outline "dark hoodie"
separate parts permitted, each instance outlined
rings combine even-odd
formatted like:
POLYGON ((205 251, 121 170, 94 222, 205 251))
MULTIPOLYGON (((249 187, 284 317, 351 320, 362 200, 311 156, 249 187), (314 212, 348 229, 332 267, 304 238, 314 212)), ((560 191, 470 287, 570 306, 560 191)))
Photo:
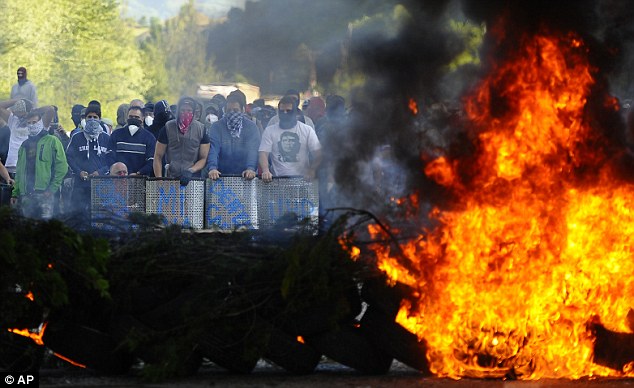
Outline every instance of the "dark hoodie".
POLYGON ((154 106, 154 120, 152 125, 148 129, 157 139, 160 131, 165 125, 168 121, 174 119, 174 117, 171 111, 169 103, 165 100, 159 100, 154 106))

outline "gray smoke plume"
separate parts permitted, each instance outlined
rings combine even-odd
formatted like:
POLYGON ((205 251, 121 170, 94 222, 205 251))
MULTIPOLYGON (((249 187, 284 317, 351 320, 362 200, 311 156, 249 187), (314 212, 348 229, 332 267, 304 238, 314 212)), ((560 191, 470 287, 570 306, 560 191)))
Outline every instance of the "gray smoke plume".
MULTIPOLYGON (((604 102, 610 90, 610 81, 622 81, 612 90, 631 95, 634 84, 625 75, 623 64, 634 63, 628 50, 633 47, 634 13, 629 2, 622 0, 578 0, 494 1, 465 0, 460 2, 426 1, 404 3, 411 16, 396 36, 373 33, 352 37, 352 56, 359 59, 357 64, 367 77, 366 85, 356 92, 352 103, 351 128, 333 135, 326 145, 334 151, 329 157, 334 158, 335 179, 340 189, 340 200, 355 206, 373 210, 389 202, 385 196, 397 196, 419 191, 432 202, 448 199, 448 193, 424 176, 425 162, 440 154, 467 160, 477 147, 471 140, 468 125, 460 115, 461 99, 487 71, 491 64, 505 59, 515 51, 521 35, 534 33, 545 26, 555 32, 574 32, 583 39, 589 49, 591 64, 600 71, 586 109, 602 140, 595 145, 608 153, 622 145, 623 121, 621 115, 605 109, 604 102), (486 23, 487 31, 481 50, 482 67, 467 66, 447 77, 446 67, 463 49, 461 40, 446 28, 448 18, 469 20, 474 23, 486 23), (377 189, 376 170, 379 165, 390 175, 385 190, 377 189), (495 25, 505 28, 503 36, 493 36, 490 28, 495 25), (415 101, 420 111, 416 116, 408 106, 410 100, 415 101)), ((498 95, 500 106, 504 109, 504 97, 498 95)))

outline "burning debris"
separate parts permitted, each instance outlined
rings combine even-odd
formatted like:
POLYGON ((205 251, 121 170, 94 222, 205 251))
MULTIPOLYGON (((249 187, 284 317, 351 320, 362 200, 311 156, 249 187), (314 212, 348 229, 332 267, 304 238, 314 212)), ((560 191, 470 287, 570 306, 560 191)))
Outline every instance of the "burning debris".
MULTIPOLYGON (((505 6, 506 2, 492 2, 492 8, 466 3, 466 10, 487 21, 485 76, 464 99, 463 149, 469 152, 453 152, 451 146, 432 155, 423 153, 420 181, 434 192, 445 192, 442 202, 426 198, 428 192, 421 189, 413 201, 418 204, 431 201, 430 221, 421 222, 422 216, 409 215, 410 228, 390 231, 410 236, 415 225, 419 225, 419 235, 400 243, 405 258, 383 243, 373 246, 379 257, 379 266, 393 279, 415 289, 420 297, 404 301, 396 321, 427 341, 430 370, 438 376, 461 377, 506 377, 526 379, 593 376, 623 376, 626 362, 604 361, 615 336, 629 332, 626 316, 634 304, 632 250, 634 187, 623 169, 623 125, 617 100, 609 94, 604 72, 614 47, 595 38, 599 30, 592 3, 563 1, 553 4, 542 2, 505 6), (588 325, 598 316, 603 324, 588 325)), ((379 239, 383 232, 370 230, 379 239)), ((402 110, 409 108, 405 97, 402 110)))

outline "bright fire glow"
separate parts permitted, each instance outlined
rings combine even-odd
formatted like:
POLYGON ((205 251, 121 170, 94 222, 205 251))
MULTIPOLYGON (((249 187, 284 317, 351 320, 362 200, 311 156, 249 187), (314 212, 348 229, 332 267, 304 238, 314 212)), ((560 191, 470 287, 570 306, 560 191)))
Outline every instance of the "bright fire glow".
MULTIPOLYGON (((31 339, 38 345, 42 346, 44 345, 43 338, 48 322, 44 322, 38 332, 32 332, 27 329, 19 329, 15 328, 11 329, 8 329, 8 331, 21 336, 27 337, 31 339)), ((86 365, 76 362, 64 356, 57 353, 52 353, 57 357, 75 366, 82 368, 86 368, 86 365)))
MULTIPOLYGON (((428 343, 428 358, 433 374, 451 377, 501 377, 510 372, 522 379, 618 375, 624 374, 593 363, 593 338, 586 328, 587 323, 595 314, 612 331, 629 332, 626 316, 634 301, 634 187, 615 178, 599 148, 588 147, 588 139, 600 136, 591 126, 584 111, 596 71, 588 64, 586 47, 579 37, 544 33, 525 38, 513 59, 498 64, 465 104, 468 119, 478 131, 478 150, 470 179, 462 182, 457 170, 459 162, 441 158, 427 165, 425 173, 460 198, 455 206, 436 210, 429 216, 437 220, 439 227, 423 233, 423 238, 402 245, 403 254, 416 268, 409 271, 387 245, 375 245, 380 267, 392 280, 405 283, 420 291, 420 297, 414 305, 404 302, 396 320, 428 343), (579 167, 591 163, 597 167, 593 176, 580 179, 579 167), (500 96, 506 105, 500 109, 500 96)), ((369 232, 377 236, 382 231, 374 226, 369 232)))
POLYGON ((416 101, 412 98, 410 98, 409 101, 408 106, 411 112, 415 115, 417 115, 419 111, 418 108, 416 101))
POLYGON ((42 339, 47 325, 47 323, 44 323, 41 328, 38 332, 32 332, 27 329, 18 329, 16 328, 12 329, 8 329, 8 331, 18 335, 30 338, 38 345, 44 345, 44 344, 42 339))

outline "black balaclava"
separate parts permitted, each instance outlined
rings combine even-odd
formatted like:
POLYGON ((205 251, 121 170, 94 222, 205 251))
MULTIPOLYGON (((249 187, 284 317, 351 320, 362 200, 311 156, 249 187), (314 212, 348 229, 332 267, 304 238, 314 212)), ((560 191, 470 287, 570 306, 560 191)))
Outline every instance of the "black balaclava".
POLYGON ((18 81, 19 85, 23 85, 27 80, 27 71, 25 67, 21 67, 16 71, 19 73, 23 73, 23 76, 18 75, 18 81))

